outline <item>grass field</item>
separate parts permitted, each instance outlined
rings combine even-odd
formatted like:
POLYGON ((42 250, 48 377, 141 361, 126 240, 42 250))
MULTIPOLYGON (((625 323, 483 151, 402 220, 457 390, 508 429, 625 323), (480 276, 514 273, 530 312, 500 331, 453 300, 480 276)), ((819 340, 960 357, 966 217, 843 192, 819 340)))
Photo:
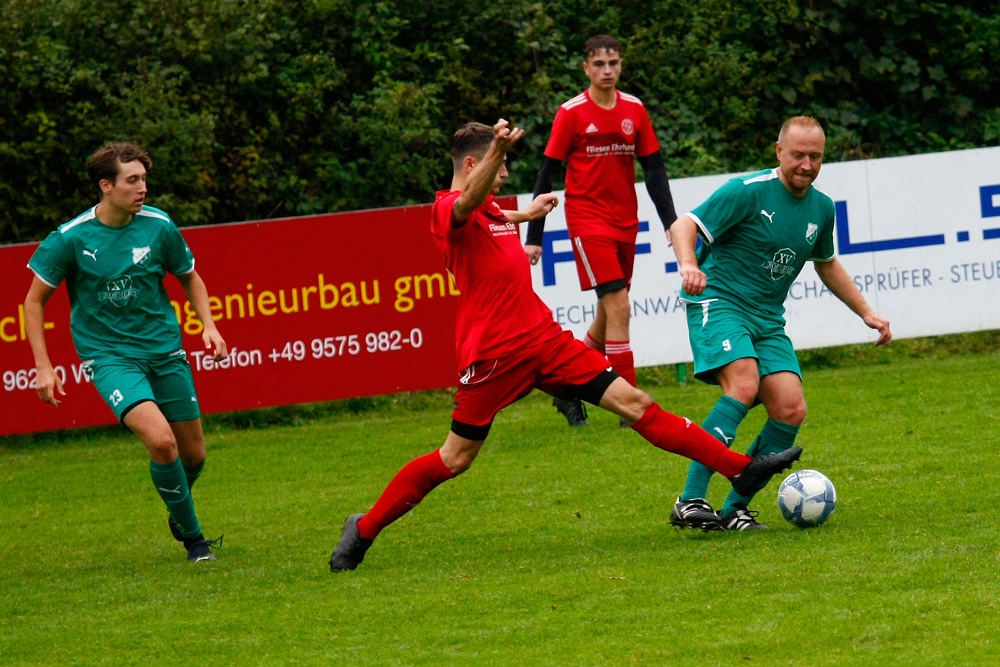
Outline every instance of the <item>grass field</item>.
MULTIPOLYGON (((773 530, 751 534, 679 532, 668 525, 668 510, 683 483, 687 461, 652 448, 609 414, 592 409, 590 428, 570 430, 538 392, 501 414, 474 468, 437 489, 417 508, 383 533, 358 571, 332 576, 326 563, 345 515, 368 508, 390 478, 407 461, 440 445, 450 422, 450 397, 445 391, 358 403, 325 412, 283 412, 282 423, 246 428, 245 423, 273 421, 268 415, 209 418, 209 462, 194 494, 207 535, 226 534, 218 562, 190 565, 167 531, 165 511, 148 478, 148 461, 136 439, 113 428, 5 440, 0 449, 0 665, 292 664, 339 665, 994 665, 1000 663, 998 566, 1000 559, 997 447, 1000 353, 985 351, 923 355, 911 345, 869 357, 827 351, 804 356, 809 414, 798 441, 806 450, 799 468, 819 468, 836 484, 841 503, 825 527, 802 531, 782 521, 775 504, 776 480, 758 497, 759 518, 773 530)), ((705 385, 676 386, 670 368, 642 371, 639 381, 667 408, 701 421, 718 395, 705 385)), ((746 448, 765 418, 756 408, 741 428, 736 446, 746 448)), ((719 505, 728 485, 716 477, 709 498, 719 505)))

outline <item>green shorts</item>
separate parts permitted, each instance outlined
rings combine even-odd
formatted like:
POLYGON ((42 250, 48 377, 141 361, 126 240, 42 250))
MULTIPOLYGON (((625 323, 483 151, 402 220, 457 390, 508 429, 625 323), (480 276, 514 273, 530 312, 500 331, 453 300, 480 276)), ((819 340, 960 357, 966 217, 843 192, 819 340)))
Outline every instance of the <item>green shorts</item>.
POLYGON ((200 418, 200 411, 194 386, 192 372, 184 351, 179 351, 171 355, 154 359, 133 360, 115 356, 107 356, 83 361, 83 368, 102 397, 121 422, 130 409, 145 401, 154 401, 169 422, 185 421, 200 418))
POLYGON ((801 377, 801 369, 791 341, 785 333, 783 317, 777 316, 768 317, 749 313, 744 309, 719 299, 707 299, 702 302, 686 302, 689 337, 694 359, 695 377, 709 384, 718 384, 715 371, 737 359, 752 358, 757 359, 760 377, 782 371, 794 372, 801 377))

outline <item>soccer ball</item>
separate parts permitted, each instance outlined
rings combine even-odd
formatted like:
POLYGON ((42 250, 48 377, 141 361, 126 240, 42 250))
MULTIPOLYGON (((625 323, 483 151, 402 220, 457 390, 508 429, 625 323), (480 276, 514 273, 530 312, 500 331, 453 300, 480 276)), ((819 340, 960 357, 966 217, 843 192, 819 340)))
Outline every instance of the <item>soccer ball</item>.
POLYGON ((820 472, 813 470, 801 470, 791 474, 780 484, 777 500, 778 506, 784 518, 794 525, 805 528, 818 526, 824 523, 835 509, 837 502, 836 490, 830 480, 820 472))

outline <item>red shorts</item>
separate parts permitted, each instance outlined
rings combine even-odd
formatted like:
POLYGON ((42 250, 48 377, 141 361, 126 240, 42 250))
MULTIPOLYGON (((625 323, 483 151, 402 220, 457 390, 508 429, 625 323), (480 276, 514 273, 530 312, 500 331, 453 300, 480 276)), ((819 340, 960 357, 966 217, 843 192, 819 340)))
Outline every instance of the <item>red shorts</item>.
POLYGON ((602 236, 571 237, 581 289, 585 291, 607 283, 623 281, 625 289, 629 286, 632 278, 635 253, 635 241, 625 242, 602 236))
POLYGON ((527 395, 535 388, 560 398, 569 398, 568 388, 587 384, 603 373, 610 371, 610 364, 603 355, 573 337, 571 332, 563 330, 559 335, 533 346, 524 348, 509 356, 492 360, 478 361, 460 373, 460 384, 456 393, 452 420, 474 426, 489 425, 500 410, 527 395))

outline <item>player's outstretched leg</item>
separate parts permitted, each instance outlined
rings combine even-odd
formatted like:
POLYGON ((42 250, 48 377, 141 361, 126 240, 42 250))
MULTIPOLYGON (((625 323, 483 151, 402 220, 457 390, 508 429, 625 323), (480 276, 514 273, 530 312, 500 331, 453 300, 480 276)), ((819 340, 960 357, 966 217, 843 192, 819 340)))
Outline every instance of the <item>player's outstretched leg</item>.
POLYGON ((792 464, 800 458, 803 448, 799 446, 793 446, 783 451, 752 458, 742 472, 730 479, 734 492, 746 496, 752 496, 774 475, 791 467, 792 464))
POLYGON ((395 475, 369 512, 351 515, 346 521, 341 539, 331 556, 330 565, 332 573, 355 569, 381 530, 412 509, 433 489, 466 469, 482 442, 467 441, 450 432, 445 445, 461 449, 463 443, 471 443, 475 450, 463 468, 453 472, 443 461, 441 448, 412 460, 395 475))
POLYGON ((357 526, 359 521, 365 514, 357 513, 350 516, 346 520, 341 538, 331 555, 329 563, 331 571, 336 573, 347 570, 354 570, 363 560, 366 552, 374 541, 364 538, 360 533, 357 526))

